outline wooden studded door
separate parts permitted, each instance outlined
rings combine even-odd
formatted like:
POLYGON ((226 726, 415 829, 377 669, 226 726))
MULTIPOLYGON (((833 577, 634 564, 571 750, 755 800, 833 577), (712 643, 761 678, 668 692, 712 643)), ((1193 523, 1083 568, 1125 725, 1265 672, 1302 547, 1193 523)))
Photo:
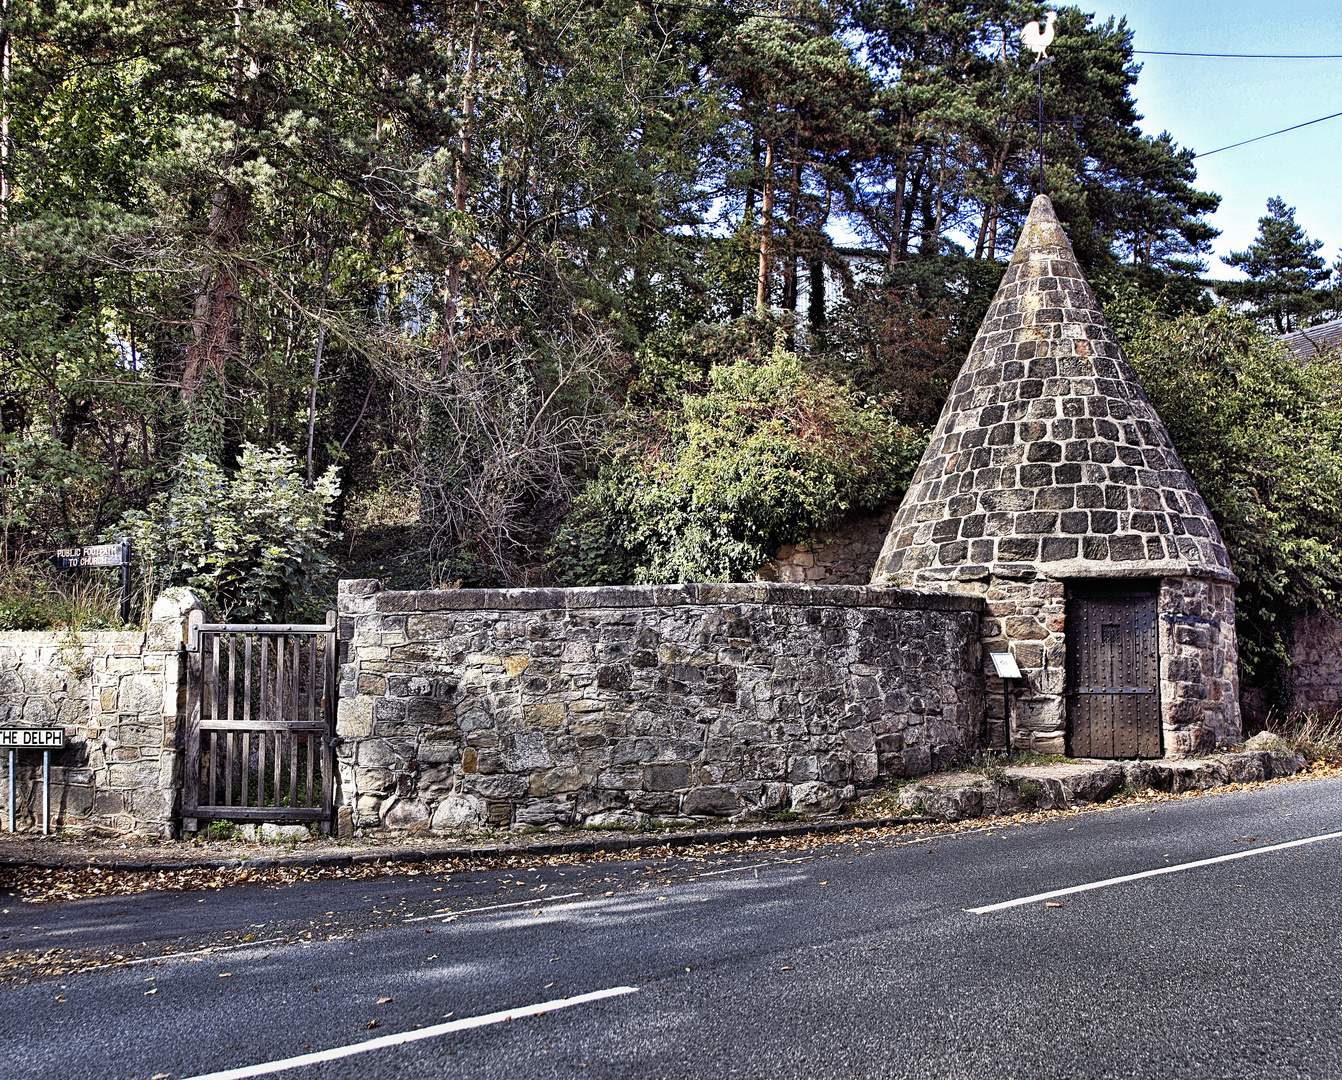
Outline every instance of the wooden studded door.
POLYGON ((1078 757, 1125 759, 1161 756, 1161 734, 1158 666, 1158 618, 1156 589, 1116 583, 1074 589, 1066 613, 1067 695, 1071 755, 1078 757))

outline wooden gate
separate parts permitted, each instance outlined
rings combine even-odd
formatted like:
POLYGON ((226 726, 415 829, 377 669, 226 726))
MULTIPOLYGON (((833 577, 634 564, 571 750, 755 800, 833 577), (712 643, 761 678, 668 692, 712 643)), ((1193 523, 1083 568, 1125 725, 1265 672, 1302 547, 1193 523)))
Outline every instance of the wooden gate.
POLYGON ((1155 587, 1118 582, 1075 589, 1066 613, 1067 696, 1072 756, 1123 759, 1161 756, 1161 728, 1158 671, 1158 607, 1155 587))
POLYGON ((324 625, 200 624, 192 628, 188 651, 188 704, 185 731, 183 821, 189 831, 201 820, 263 821, 281 823, 319 822, 327 830, 332 818, 335 773, 332 746, 336 685, 336 612, 331 611, 324 625))

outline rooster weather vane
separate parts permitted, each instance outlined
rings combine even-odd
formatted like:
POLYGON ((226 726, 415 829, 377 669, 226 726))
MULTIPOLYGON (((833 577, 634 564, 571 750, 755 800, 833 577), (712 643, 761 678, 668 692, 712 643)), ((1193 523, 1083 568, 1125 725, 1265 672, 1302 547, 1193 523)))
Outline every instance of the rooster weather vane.
POLYGON ((1047 55, 1047 48, 1053 42, 1055 35, 1054 25, 1057 18, 1056 11, 1046 12, 1045 25, 1042 30, 1038 21, 1032 21, 1026 25, 1021 34, 1022 43, 1036 54, 1036 61, 1029 70, 1037 73, 1038 103, 1039 172, 1039 194, 1044 194, 1044 122, 1042 88, 1042 72, 1044 67, 1054 62, 1054 58, 1047 55))

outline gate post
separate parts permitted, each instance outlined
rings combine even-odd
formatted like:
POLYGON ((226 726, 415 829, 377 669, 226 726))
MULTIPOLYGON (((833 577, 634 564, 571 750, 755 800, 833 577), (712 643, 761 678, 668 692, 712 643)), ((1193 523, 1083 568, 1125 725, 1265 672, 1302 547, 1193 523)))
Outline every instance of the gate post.
POLYGON ((203 622, 206 614, 202 600, 188 588, 173 588, 161 593, 152 606, 146 642, 146 668, 161 671, 161 701, 162 733, 157 784, 161 818, 173 832, 180 810, 180 795, 184 774, 181 763, 187 703, 186 655, 184 651, 195 626, 203 622))

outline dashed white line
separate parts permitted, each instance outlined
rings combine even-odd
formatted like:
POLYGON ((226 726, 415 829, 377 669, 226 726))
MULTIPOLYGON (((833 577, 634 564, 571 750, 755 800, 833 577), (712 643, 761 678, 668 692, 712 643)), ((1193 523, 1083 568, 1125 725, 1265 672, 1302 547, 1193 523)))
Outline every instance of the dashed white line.
POLYGON ((1007 909, 1148 878, 1161 876, 1303 846, 1342 837, 1342 831, 1339 831, 1190 862, 1168 866, 1032 895, 1003 902, 965 910, 975 914, 985 914, 1007 909))
POLYGON ((695 877, 704 877, 739 872, 785 864, 792 864, 812 861, 812 857, 798 859, 776 860, 770 862, 734 867, 700 873, 695 877))
POLYGON ((380 1037, 349 1045, 254 1065, 197 1075, 186 1080, 240 1080, 336 1060, 359 1054, 440 1036, 453 1032, 486 1026, 526 1017, 532 1017, 586 1003, 638 992, 636 987, 618 986, 612 988, 517 1008, 449 1022, 433 1026, 380 1037))
POLYGON ((105 967, 135 966, 150 963, 164 963, 174 960, 208 955, 242 949, 254 948, 291 940, 282 936, 275 938, 208 947, 190 952, 169 953, 126 960, 113 960, 78 969, 80 973, 105 967))
POLYGON ((440 911, 429 915, 405 918, 402 922, 409 923, 439 919, 440 920, 481 913, 523 907, 528 907, 584 896, 581 891, 536 898, 530 900, 472 908, 465 908, 455 911, 440 911))

